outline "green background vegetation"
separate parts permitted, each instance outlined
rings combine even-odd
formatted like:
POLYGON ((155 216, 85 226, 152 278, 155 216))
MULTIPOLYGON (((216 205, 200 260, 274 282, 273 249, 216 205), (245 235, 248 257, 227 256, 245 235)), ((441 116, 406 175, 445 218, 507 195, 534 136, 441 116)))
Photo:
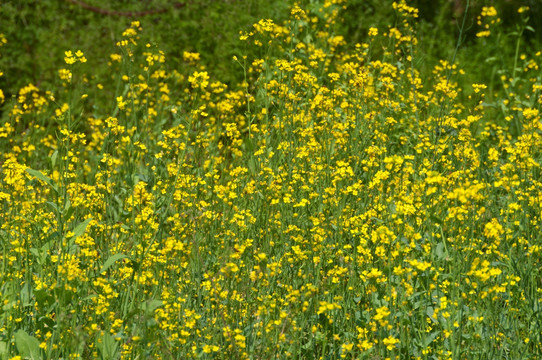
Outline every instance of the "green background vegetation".
MULTIPOLYGON (((64 55, 64 50, 80 48, 89 58, 87 66, 94 70, 94 75, 106 82, 113 78, 104 65, 109 59, 109 54, 115 52, 115 45, 124 29, 136 18, 142 22, 146 39, 157 44, 166 53, 169 68, 182 67, 182 51, 195 51, 201 54, 204 65, 227 83, 241 80, 243 75, 231 58, 247 51, 238 40, 239 31, 251 29, 252 24, 263 18, 272 18, 278 23, 287 18, 290 1, 240 0, 215 0, 185 1, 182 7, 171 6, 180 3, 166 0, 126 0, 118 1, 86 0, 85 5, 112 12, 145 12, 164 9, 163 13, 133 17, 101 14, 66 0, 41 1, 37 0, 7 1, 0 4, 0 33, 4 33, 9 42, 0 51, 0 67, 5 75, 0 78, 0 87, 8 98, 29 82, 45 90, 57 82, 56 70, 64 55)), ((469 6, 466 21, 465 36, 458 53, 458 60, 474 79, 468 80, 494 84, 496 75, 494 68, 506 68, 513 64, 504 63, 513 59, 516 39, 511 33, 517 30, 518 16, 516 10, 520 5, 531 7, 529 24, 534 28, 542 28, 542 3, 536 0, 524 1, 513 0, 483 1, 472 0, 469 6), (504 34, 498 43, 483 47, 482 52, 478 46, 476 18, 482 7, 488 5, 498 6, 504 26, 499 29, 504 34)), ((418 25, 422 68, 430 69, 441 59, 452 59, 459 33, 459 29, 466 6, 466 0, 420 0, 408 2, 420 9, 420 19, 418 25)), ((346 20, 336 27, 335 32, 343 35, 350 46, 366 40, 367 30, 372 26, 380 27, 394 24, 396 16, 391 6, 393 0, 356 0, 349 2, 341 17, 346 20)), ((526 31, 523 36, 522 51, 528 51, 540 43, 541 34, 526 31)), ((310 1, 300 1, 302 6, 310 1)))

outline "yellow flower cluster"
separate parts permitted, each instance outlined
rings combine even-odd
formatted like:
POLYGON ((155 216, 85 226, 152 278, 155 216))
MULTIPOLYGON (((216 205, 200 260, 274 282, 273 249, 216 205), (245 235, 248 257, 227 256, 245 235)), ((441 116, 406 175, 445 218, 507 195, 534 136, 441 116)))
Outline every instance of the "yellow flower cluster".
POLYGON ((477 25, 484 29, 480 31, 475 35, 478 37, 489 37, 491 33, 491 27, 495 26, 501 22, 501 18, 498 18, 498 14, 496 8, 492 6, 483 6, 481 13, 477 18, 477 25))
POLYGON ((64 60, 66 64, 71 65, 77 62, 78 61, 82 63, 88 62, 86 58, 81 50, 78 50, 74 53, 70 50, 66 51, 65 52, 65 56, 64 60))

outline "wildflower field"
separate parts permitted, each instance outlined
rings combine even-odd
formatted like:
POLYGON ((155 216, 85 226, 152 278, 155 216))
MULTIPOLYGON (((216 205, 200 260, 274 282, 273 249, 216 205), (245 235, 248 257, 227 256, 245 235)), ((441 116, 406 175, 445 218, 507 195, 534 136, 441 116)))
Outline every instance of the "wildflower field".
MULTIPOLYGON (((171 66, 159 43, 145 42, 145 19, 129 21, 100 69, 86 66, 94 54, 76 45, 57 54, 56 85, 43 88, 29 82, 10 97, 0 90, 0 269, 0 360, 57 359, 542 359, 542 176, 542 91, 541 52, 527 48, 523 34, 538 31, 528 25, 529 7, 515 8, 516 32, 505 35, 497 7, 485 6, 474 16, 476 35, 469 46, 479 50, 498 49, 504 38, 513 43, 511 59, 503 53, 474 65, 459 61, 469 6, 457 20, 458 36, 449 44, 451 56, 426 64, 421 39, 438 35, 418 32, 419 10, 403 0, 392 3, 393 23, 372 25, 357 44, 338 31, 348 7, 347 0, 324 0, 289 5, 288 20, 261 19, 235 37, 240 51, 229 60, 240 81, 225 81, 222 72, 204 65, 198 52, 181 50, 180 66, 171 66), (493 74, 491 83, 475 83, 486 69, 493 74), (93 75, 96 70, 109 75, 101 78, 93 75)), ((0 33, 0 46, 11 41, 0 33)))

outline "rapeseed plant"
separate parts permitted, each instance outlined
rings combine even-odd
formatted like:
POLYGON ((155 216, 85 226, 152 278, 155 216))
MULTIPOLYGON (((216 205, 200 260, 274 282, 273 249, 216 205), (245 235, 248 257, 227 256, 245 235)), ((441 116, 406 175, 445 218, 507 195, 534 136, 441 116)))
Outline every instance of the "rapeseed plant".
MULTIPOLYGON (((499 115, 488 106, 485 83, 461 87, 457 78, 467 76, 459 64, 444 60, 434 67, 431 79, 421 78, 417 63, 416 9, 403 1, 394 3, 398 23, 386 28, 370 27, 366 43, 352 45, 334 30, 346 1, 332 0, 304 7, 293 5, 290 20, 280 24, 265 18, 240 35, 240 42, 261 49, 259 58, 234 57, 245 75, 241 84, 225 84, 200 63, 199 53, 183 52, 184 68, 169 70, 166 56, 155 45, 144 43, 142 23, 132 22, 108 60, 115 80, 105 85, 82 72, 86 57, 82 50, 66 50, 58 75, 62 85, 47 91, 29 83, 9 106, 9 119, 0 126, 1 170, 0 181, 2 264, 0 279, 0 359, 44 358, 80 359, 195 358, 395 359, 534 358, 542 355, 540 257, 541 188, 540 173, 542 77, 536 64, 540 54, 519 56, 523 67, 512 75, 503 73, 503 93, 494 99, 499 115)), ((496 8, 484 8, 479 20, 497 28, 496 8)))

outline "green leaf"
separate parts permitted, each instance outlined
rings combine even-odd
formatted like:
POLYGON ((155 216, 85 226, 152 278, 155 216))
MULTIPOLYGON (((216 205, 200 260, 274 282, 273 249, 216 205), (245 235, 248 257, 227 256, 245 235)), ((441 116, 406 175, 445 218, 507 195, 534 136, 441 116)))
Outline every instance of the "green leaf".
POLYGON ((8 356, 7 347, 7 343, 2 341, 0 343, 0 357, 2 357, 4 355, 8 356))
POLYGON ((75 208, 71 206, 69 199, 66 204, 66 206, 63 212, 64 213, 64 217, 65 219, 69 219, 73 214, 75 210, 75 208))
POLYGON ((129 257, 127 256, 119 253, 119 254, 112 255, 103 265, 100 271, 100 273, 102 273, 106 271, 117 261, 129 257))
POLYGON ((443 220, 436 216, 432 215, 430 215, 430 219, 434 222, 440 225, 441 225, 445 222, 443 220))
POLYGON ((59 212, 57 204, 56 204, 52 202, 46 202, 46 204, 50 206, 54 211, 58 213, 59 212))
POLYGON ((106 331, 101 339, 103 341, 97 341, 97 347, 100 353, 102 359, 105 360, 113 359, 117 358, 118 346, 114 338, 109 334, 106 331))
POLYGON ((31 286, 30 283, 26 283, 28 284, 23 285, 20 291, 20 295, 21 301, 23 306, 27 306, 32 305, 31 299, 32 301, 33 297, 33 291, 31 286))
POLYGON ((443 243, 441 242, 440 241, 437 245, 435 250, 436 256, 438 260, 442 260, 445 256, 445 247, 443 243))
POLYGON ((496 61, 499 59, 496 57, 489 57, 485 59, 486 64, 487 63, 491 63, 496 61))
POLYGON ((314 348, 314 340, 312 339, 309 339, 311 340, 307 342, 301 347, 305 350, 309 350, 314 348))
POLYGON ((426 309, 426 314, 435 324, 437 321, 437 320, 434 315, 434 308, 432 306, 428 306, 426 309))
POLYGON ((437 330, 437 331, 432 332, 429 336, 424 337, 422 343, 423 348, 424 348, 428 347, 439 334, 441 332, 437 330))
POLYGON ((29 358, 33 360, 41 359, 40 347, 39 346, 40 344, 38 340, 21 329, 15 333, 15 338, 16 346, 18 350, 20 355, 25 358, 29 358))
POLYGON ((143 303, 142 309, 147 315, 151 315, 156 309, 163 305, 163 302, 160 300, 150 300, 143 303))
POLYGON ((32 168, 27 168, 26 171, 32 176, 38 179, 43 181, 47 184, 52 187, 55 192, 58 192, 58 188, 54 185, 52 179, 49 178, 39 171, 31 169, 32 168))
POLYGON ((51 157, 51 163, 53 168, 55 167, 58 154, 58 150, 55 150, 51 157))
POLYGON ((87 219, 78 225, 73 231, 74 235, 71 238, 71 240, 73 240, 84 234, 88 225, 88 224, 94 219, 91 218, 87 219))

